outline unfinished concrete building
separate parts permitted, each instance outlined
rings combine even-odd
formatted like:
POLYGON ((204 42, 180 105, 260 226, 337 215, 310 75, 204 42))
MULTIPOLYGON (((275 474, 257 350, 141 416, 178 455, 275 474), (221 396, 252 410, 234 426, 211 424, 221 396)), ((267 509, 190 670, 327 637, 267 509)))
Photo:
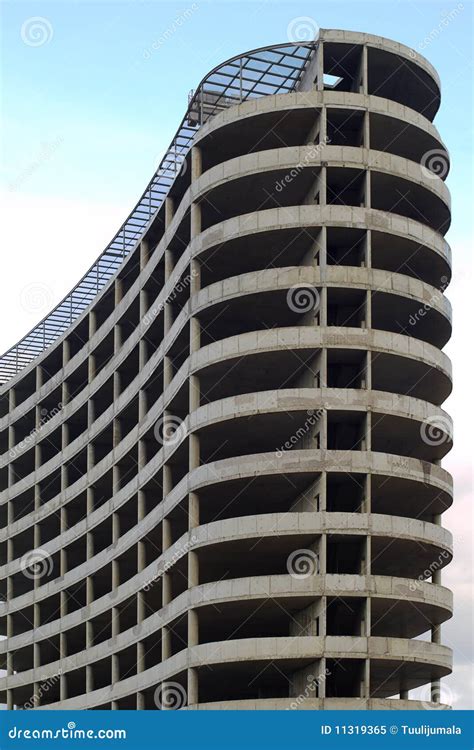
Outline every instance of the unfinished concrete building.
POLYGON ((424 58, 396 42, 362 33, 322 30, 316 42, 267 47, 232 58, 207 75, 190 99, 188 110, 164 159, 132 213, 97 262, 61 304, 2 358, 0 509, 2 668, 0 699, 11 708, 115 709, 222 708, 416 708, 439 701, 440 679, 451 671, 451 651, 441 644, 440 625, 451 616, 451 593, 440 584, 441 568, 451 560, 451 538, 440 519, 452 500, 451 478, 439 463, 452 444, 450 420, 440 406, 451 391, 450 364, 442 349, 450 337, 450 306, 443 293, 450 280, 450 251, 444 237, 450 222, 447 151, 432 121, 441 102, 438 75, 424 58))

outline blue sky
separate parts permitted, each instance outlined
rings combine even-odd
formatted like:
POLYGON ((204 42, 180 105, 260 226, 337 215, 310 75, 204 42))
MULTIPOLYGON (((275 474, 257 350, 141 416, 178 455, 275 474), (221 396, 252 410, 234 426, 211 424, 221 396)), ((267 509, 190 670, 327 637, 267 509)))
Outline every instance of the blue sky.
POLYGON ((467 707, 472 670, 469 622, 472 615, 470 571, 472 567, 471 538, 467 529, 472 518, 471 469, 472 418, 467 407, 472 397, 471 356, 465 340, 470 331, 472 287, 472 9, 472 2, 413 0, 361 2, 280 2, 276 0, 237 2, 92 2, 4 1, 0 7, 2 19, 2 193, 5 210, 0 232, 2 252, 0 350, 5 350, 38 321, 69 290, 110 240, 154 172, 186 109, 188 93, 210 69, 231 56, 255 47, 288 41, 287 28, 294 18, 307 17, 320 27, 359 30, 393 38, 423 53, 438 70, 442 83, 442 106, 435 122, 451 153, 452 167, 448 182, 453 202, 453 224, 447 238, 453 248, 454 278, 447 294, 454 306, 455 335, 445 351, 453 358, 457 389, 446 405, 455 420, 455 449, 444 464, 456 476, 456 507, 446 515, 446 522, 458 539, 457 556, 443 578, 456 592, 457 617, 445 627, 443 640, 456 650, 457 674, 448 681, 457 707, 467 707), (39 46, 25 43, 25 23, 36 16, 46 20, 47 42, 39 46), (188 18, 155 50, 152 46, 188 8, 188 18))

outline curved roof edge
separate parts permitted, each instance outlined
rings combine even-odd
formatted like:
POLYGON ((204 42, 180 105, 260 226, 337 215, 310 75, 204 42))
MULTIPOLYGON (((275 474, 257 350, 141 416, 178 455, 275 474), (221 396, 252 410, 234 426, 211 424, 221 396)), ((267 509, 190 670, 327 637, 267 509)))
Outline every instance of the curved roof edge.
POLYGON ((37 324, 18 342, 0 356, 0 387, 29 365, 65 333, 80 316, 94 301, 107 284, 116 274, 124 261, 149 229, 180 171, 184 160, 200 127, 216 114, 226 108, 249 99, 293 91, 297 88, 309 60, 320 41, 347 42, 357 44, 387 45, 392 52, 401 54, 425 68, 439 86, 438 74, 426 59, 403 45, 386 38, 358 32, 320 29, 318 38, 313 41, 291 42, 258 48, 230 58, 207 73, 189 99, 188 107, 179 127, 160 164, 134 208, 102 253, 72 290, 37 324))
POLYGON ((60 337, 89 306, 117 272, 125 259, 136 246, 148 229, 162 205, 176 177, 201 125, 221 110, 251 98, 293 91, 296 87, 307 62, 317 45, 315 42, 288 43, 263 47, 232 57, 209 72, 190 96, 188 107, 179 127, 160 164, 134 208, 105 249, 72 290, 36 325, 18 342, 0 356, 0 385, 4 384, 26 367, 60 337))

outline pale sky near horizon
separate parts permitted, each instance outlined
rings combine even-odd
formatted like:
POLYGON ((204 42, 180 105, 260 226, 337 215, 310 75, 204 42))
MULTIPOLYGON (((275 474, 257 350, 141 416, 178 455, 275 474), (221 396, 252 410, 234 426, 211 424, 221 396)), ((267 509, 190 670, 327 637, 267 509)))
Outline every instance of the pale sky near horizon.
POLYGON ((23 0, 3 1, 0 8, 2 27, 2 150, 1 193, 4 210, 0 230, 0 353, 16 342, 70 290, 111 239, 153 174, 186 109, 188 94, 209 70, 231 56, 259 46, 288 41, 288 28, 295 18, 309 18, 319 27, 364 31, 392 38, 418 50, 436 67, 442 81, 442 104, 435 123, 451 153, 452 167, 447 183, 452 195, 453 223, 447 237, 453 252, 453 280, 447 291, 454 310, 454 335, 444 351, 453 359, 455 390, 444 406, 454 419, 454 449, 442 464, 455 476, 455 504, 442 520, 455 537, 455 560, 443 573, 443 583, 455 591, 455 617, 443 627, 442 642, 454 649, 454 674, 443 682, 455 708, 471 708, 473 683, 472 526, 472 358, 471 353, 472 299, 472 2, 413 0, 360 2, 251 0, 235 2, 163 2, 23 0), (46 20, 47 41, 41 45, 25 42, 25 23, 36 16, 46 20), (159 41, 187 9, 189 18, 163 42, 159 41))

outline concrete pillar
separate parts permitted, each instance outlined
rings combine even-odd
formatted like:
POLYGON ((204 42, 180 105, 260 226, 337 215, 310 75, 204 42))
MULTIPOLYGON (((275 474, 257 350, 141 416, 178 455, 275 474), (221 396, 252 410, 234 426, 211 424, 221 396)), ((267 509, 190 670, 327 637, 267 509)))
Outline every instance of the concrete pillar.
POLYGON ((191 236, 191 240, 195 239, 201 231, 201 207, 199 203, 193 202, 191 205, 191 227, 190 232, 191 236))
POLYGON ((145 702, 145 697, 144 693, 141 692, 137 692, 137 695, 136 710, 145 710, 146 705, 145 702))
POLYGON ((143 271, 148 262, 150 257, 150 247, 149 242, 147 238, 143 238, 140 243, 140 270, 143 271))
POLYGON ((316 75, 315 88, 319 91, 323 91, 324 87, 324 44, 321 40, 318 44, 316 52, 316 75))
POLYGON ((199 525, 199 496, 195 493, 190 493, 188 499, 188 517, 189 523, 188 528, 191 530, 199 525))
POLYGON ((188 554, 188 588, 191 588, 195 586, 199 585, 199 561, 198 554, 191 550, 188 554))
POLYGON ((169 229, 174 216, 175 210, 174 202, 173 197, 169 196, 165 200, 165 230, 169 229))
POLYGON ((199 644, 199 620, 197 611, 191 608, 188 612, 188 648, 191 648, 199 644))
POLYGON ((187 682, 188 686, 187 695, 187 705, 189 706, 196 705, 199 701, 198 678, 198 673, 197 669, 193 668, 189 668, 187 671, 187 682))
POLYGON ((114 305, 117 306, 121 301, 123 297, 123 281, 121 277, 116 277, 114 284, 114 305))
POLYGON ((162 661, 164 661, 169 658, 170 658, 171 654, 171 650, 170 633, 168 627, 162 627, 162 661))
POLYGON ((193 182, 201 176, 202 172, 202 152, 200 146, 193 146, 191 149, 191 182, 193 182))

